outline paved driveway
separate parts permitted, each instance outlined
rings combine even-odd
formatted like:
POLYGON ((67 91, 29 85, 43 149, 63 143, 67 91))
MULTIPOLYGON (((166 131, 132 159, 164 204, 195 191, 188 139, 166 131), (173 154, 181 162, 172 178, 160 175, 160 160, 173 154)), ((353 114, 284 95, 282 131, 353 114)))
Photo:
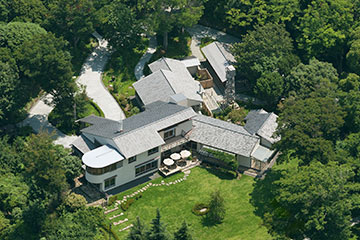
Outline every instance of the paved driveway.
POLYGON ((109 43, 99 35, 95 33, 94 35, 99 41, 99 46, 95 50, 89 57, 83 66, 81 74, 77 81, 81 84, 86 86, 86 91, 88 96, 93 99, 94 102, 98 104, 101 109, 104 113, 105 117, 110 119, 117 120, 125 119, 125 115, 116 101, 108 91, 105 87, 102 82, 102 74, 106 63, 110 55, 110 51, 107 47, 109 43))

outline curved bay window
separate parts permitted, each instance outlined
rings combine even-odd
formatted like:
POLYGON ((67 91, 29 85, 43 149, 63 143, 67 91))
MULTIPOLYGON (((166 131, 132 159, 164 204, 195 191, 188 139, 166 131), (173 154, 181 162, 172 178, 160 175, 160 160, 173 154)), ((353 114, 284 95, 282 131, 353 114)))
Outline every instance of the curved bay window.
POLYGON ((93 168, 86 166, 86 171, 90 174, 95 175, 99 175, 116 170, 118 168, 122 167, 122 160, 121 162, 115 163, 110 165, 103 168, 93 168))

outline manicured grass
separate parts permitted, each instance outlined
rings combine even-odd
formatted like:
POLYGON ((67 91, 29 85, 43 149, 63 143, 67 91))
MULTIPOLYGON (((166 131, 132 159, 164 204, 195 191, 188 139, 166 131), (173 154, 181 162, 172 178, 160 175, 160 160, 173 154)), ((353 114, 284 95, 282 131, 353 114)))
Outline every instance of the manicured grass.
MULTIPOLYGON (((198 167, 192 169, 186 181, 180 182, 175 185, 151 187, 142 194, 142 198, 136 200, 124 214, 123 216, 116 218, 112 221, 108 220, 109 217, 123 212, 120 208, 112 213, 105 215, 109 223, 128 218, 128 222, 116 226, 112 225, 112 228, 117 232, 120 239, 124 239, 128 235, 129 231, 119 232, 119 229, 123 228, 133 222, 138 215, 147 226, 155 216, 157 207, 161 213, 162 219, 166 225, 169 232, 174 232, 181 224, 184 220, 190 225, 189 227, 194 239, 219 239, 224 240, 229 239, 233 240, 244 239, 271 239, 260 218, 254 215, 254 207, 249 203, 251 193, 253 189, 254 178, 243 176, 238 180, 229 175, 221 173, 216 170, 198 167), (219 189, 225 200, 226 214, 224 221, 218 225, 212 226, 203 221, 202 217, 194 215, 191 210, 196 203, 204 203, 208 202, 210 193, 219 189)), ((129 190, 119 195, 120 199, 126 194, 130 194, 146 185, 146 184, 129 190)), ((165 179, 166 182, 174 180, 183 177, 182 173, 165 179)), ((163 179, 157 179, 153 182, 158 183, 163 179)))

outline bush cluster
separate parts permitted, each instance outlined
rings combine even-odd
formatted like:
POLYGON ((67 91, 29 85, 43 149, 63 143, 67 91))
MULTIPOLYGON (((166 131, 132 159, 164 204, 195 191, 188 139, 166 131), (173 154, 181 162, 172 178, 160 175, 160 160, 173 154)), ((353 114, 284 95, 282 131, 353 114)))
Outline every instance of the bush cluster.
POLYGON ((210 210, 208 205, 203 203, 197 203, 197 205, 196 203, 192 209, 192 211, 195 215, 200 216, 206 215, 209 211, 210 210), (206 208, 207 210, 202 212, 199 210, 203 209, 206 208))
POLYGON ((121 208, 124 212, 125 211, 135 202, 135 200, 141 199, 139 198, 142 198, 142 194, 139 194, 135 197, 127 199, 128 200, 124 202, 121 204, 121 208))

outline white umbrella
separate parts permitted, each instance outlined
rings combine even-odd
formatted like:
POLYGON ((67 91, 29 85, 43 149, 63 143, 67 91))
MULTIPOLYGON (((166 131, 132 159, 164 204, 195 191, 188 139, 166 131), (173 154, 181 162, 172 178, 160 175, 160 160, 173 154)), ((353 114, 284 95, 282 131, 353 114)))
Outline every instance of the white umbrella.
POLYGON ((191 156, 191 152, 187 150, 182 150, 180 153, 181 157, 185 159, 186 158, 190 157, 191 156))
POLYGON ((171 159, 167 158, 162 162, 167 166, 172 166, 174 163, 175 162, 171 159))
POLYGON ((181 155, 178 153, 174 153, 170 155, 171 159, 176 160, 180 160, 181 159, 181 155))

